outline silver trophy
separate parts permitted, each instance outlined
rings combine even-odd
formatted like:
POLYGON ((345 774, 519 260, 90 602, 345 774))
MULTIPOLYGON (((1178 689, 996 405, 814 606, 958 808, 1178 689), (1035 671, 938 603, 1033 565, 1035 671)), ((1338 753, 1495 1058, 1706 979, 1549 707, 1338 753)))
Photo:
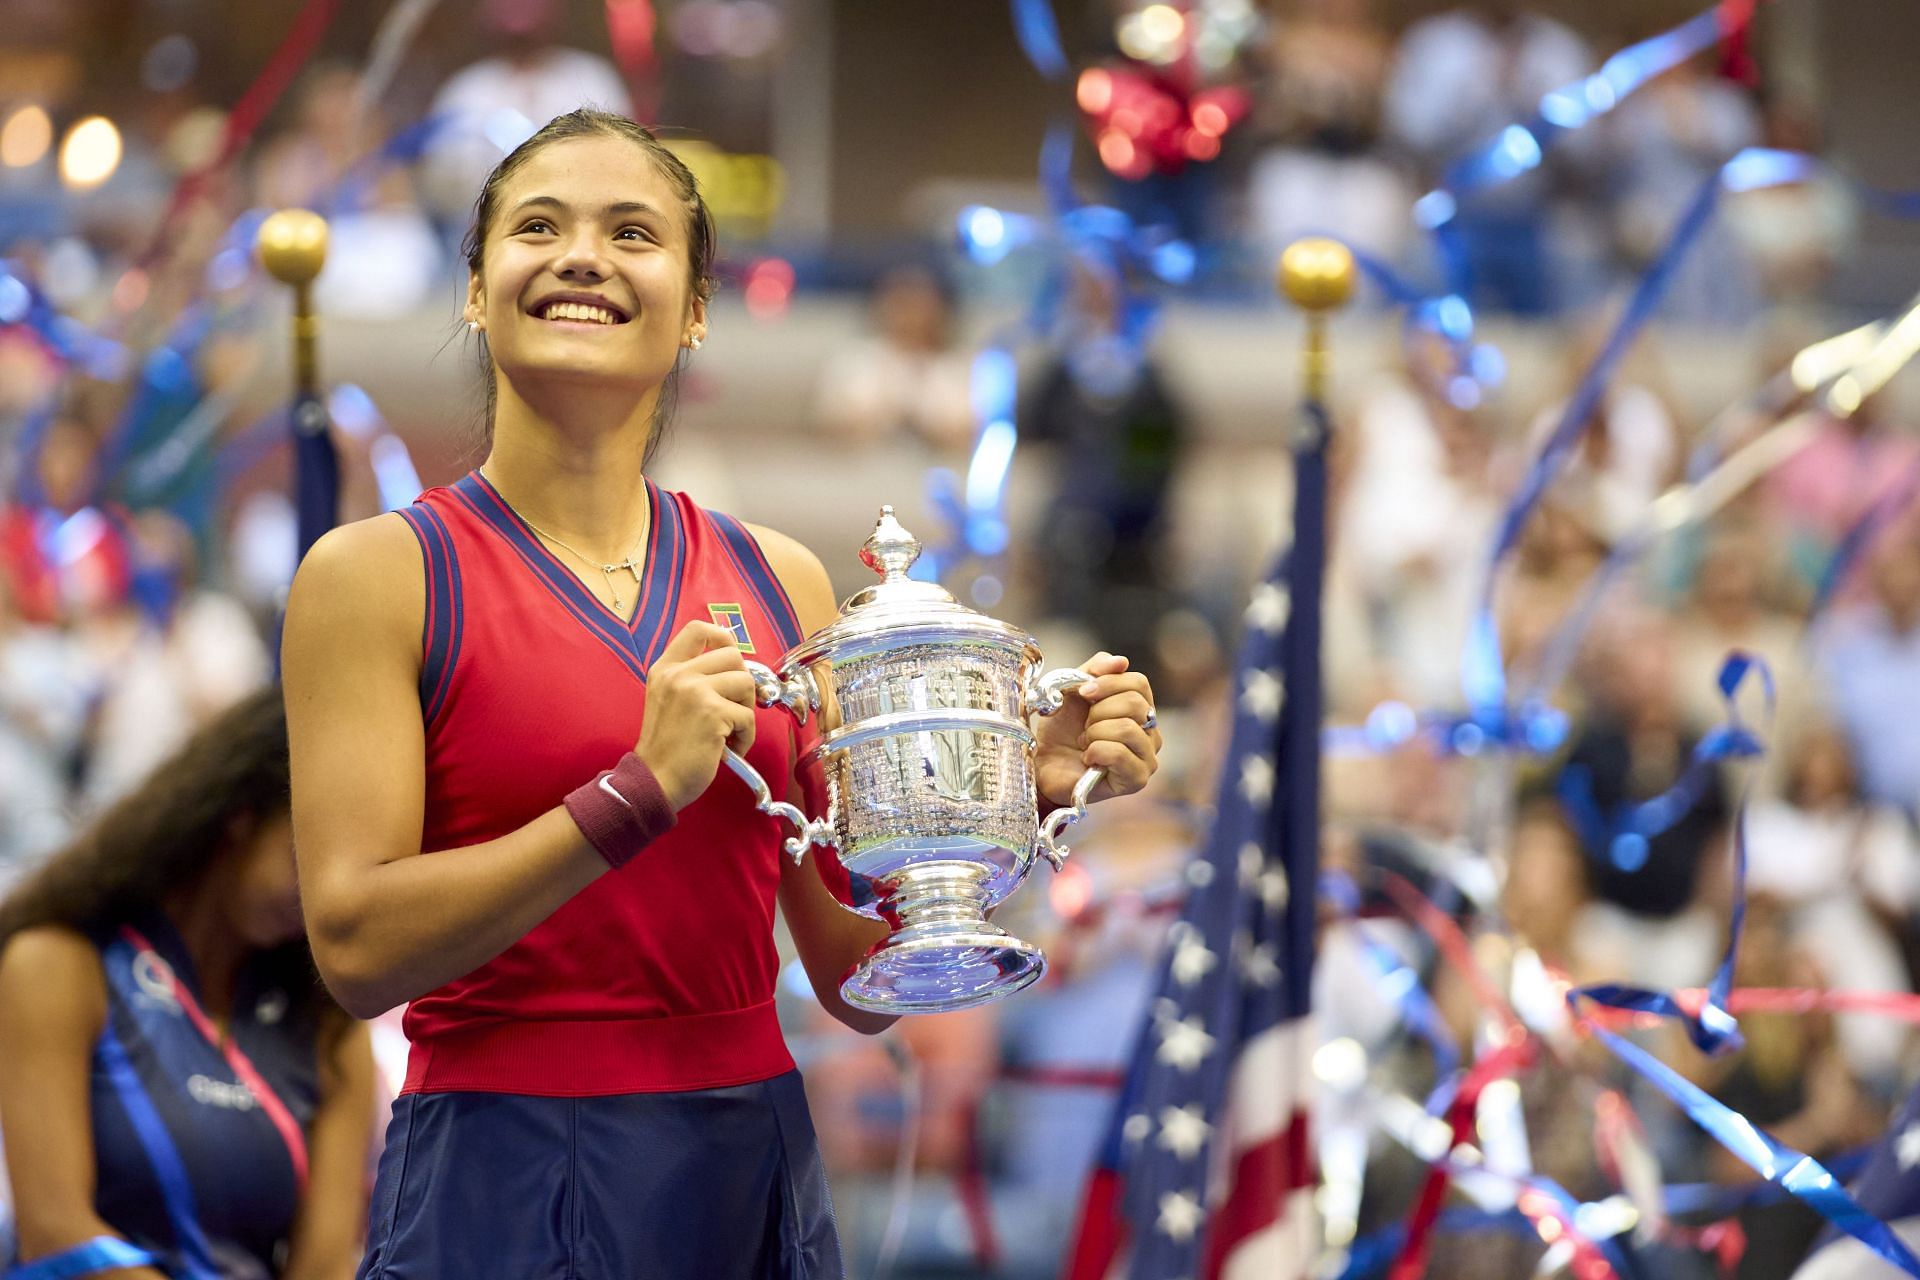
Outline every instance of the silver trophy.
POLYGON ((789 651, 775 669, 749 662, 761 706, 785 706, 803 725, 812 720, 819 736, 804 749, 797 771, 807 803, 825 811, 818 819, 774 798, 755 768, 729 750, 726 763, 755 791, 759 809, 796 827, 783 848, 799 864, 815 844, 835 856, 814 863, 831 892, 846 908, 890 924, 893 932, 852 968, 841 984, 842 997, 863 1009, 896 1014, 953 1011, 1000 998, 1033 983, 1046 969, 1043 953, 984 917, 1025 879, 1039 856, 1059 869, 1068 853, 1061 834, 1081 817, 1105 770, 1089 768, 1077 783, 1070 804, 1039 820, 1034 779, 1035 738, 1028 717, 1053 714, 1087 674, 1070 668, 1040 674, 1041 654, 1032 635, 963 606, 941 587, 906 576, 921 549, 887 506, 860 556, 883 579, 849 598, 838 619, 789 651))

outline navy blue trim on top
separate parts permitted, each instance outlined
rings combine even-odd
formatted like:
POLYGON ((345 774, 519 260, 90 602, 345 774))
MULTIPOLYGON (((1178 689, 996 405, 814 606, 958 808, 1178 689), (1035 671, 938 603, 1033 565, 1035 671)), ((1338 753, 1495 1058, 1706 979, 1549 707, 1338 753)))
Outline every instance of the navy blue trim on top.
POLYGON ((439 513, 419 502, 398 511, 419 540, 426 567, 427 605, 423 619, 423 654, 420 678, 420 692, 424 723, 431 725, 444 705, 460 643, 464 620, 459 568, 451 537, 439 513))
POLYGON ((797 616, 789 598, 758 542, 739 520, 722 513, 707 511, 707 515, 720 533, 729 558, 753 591, 762 609, 780 633, 783 652, 789 651, 798 645, 803 636, 797 616))
POLYGON ((647 485, 651 512, 649 542, 640 605, 636 608, 631 629, 639 656, 650 667, 671 640, 682 584, 681 567, 687 559, 687 536, 674 495, 662 492, 649 481, 647 485), (670 565, 670 572, 660 573, 654 566, 670 565))
POLYGON ((623 619, 598 598, 543 543, 477 470, 450 487, 455 497, 504 539, 544 586, 589 632, 602 642, 644 683, 653 634, 662 630, 663 601, 676 598, 685 554, 684 532, 670 502, 661 502, 652 483, 647 481, 653 517, 647 559, 641 578, 639 599, 631 619, 623 619), (644 649, 635 631, 643 625, 648 626, 649 646, 644 649))

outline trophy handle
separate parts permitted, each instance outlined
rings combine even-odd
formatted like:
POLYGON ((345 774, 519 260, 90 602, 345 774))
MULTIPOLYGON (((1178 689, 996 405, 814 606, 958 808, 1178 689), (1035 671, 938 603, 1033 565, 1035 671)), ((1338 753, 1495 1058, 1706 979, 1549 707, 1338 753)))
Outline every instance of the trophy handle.
POLYGON ((1070 805, 1057 809, 1043 822, 1039 831, 1036 851, 1057 870, 1062 869, 1071 849, 1060 841, 1067 827, 1085 817, 1091 792, 1106 778, 1107 770, 1096 767, 1087 769, 1076 784, 1071 797, 1070 805))
POLYGON ((831 847, 836 843, 834 826, 831 819, 810 819, 798 808, 788 803, 775 800, 765 779, 745 758, 729 748, 724 750, 723 761, 754 793, 757 811, 790 823, 796 828, 796 834, 784 840, 782 848, 798 866, 802 863, 808 848, 812 845, 831 847))
POLYGON ((1022 691, 1022 714, 1049 716, 1061 709, 1067 692, 1089 681, 1092 677, 1079 669, 1065 668, 1050 671, 1028 682, 1022 691))
POLYGON ((800 724, 805 724, 811 712, 818 710, 820 703, 818 689, 809 670, 803 669, 791 679, 783 680, 773 669, 757 662, 747 661, 744 665, 754 682, 756 701, 760 706, 767 707, 778 705, 785 707, 800 724))
MULTIPOLYGON (((1069 805, 1056 810, 1043 822, 1038 833, 1036 851, 1057 870, 1062 868, 1071 849, 1060 841, 1066 828, 1085 817, 1090 794, 1106 776, 1106 769, 1090 767, 1076 783, 1069 805)), ((1023 710, 1029 714, 1052 715, 1062 707, 1066 693, 1092 678, 1080 669, 1065 668, 1048 672, 1031 681, 1023 691, 1023 710)))

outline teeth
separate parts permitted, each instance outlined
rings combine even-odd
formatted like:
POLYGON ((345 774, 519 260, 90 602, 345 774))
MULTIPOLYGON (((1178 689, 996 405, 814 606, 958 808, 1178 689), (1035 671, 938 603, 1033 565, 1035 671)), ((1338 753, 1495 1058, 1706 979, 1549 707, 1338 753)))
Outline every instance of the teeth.
POLYGON ((548 320, 564 320, 597 323, 610 325, 620 323, 619 318, 607 309, 579 302, 561 301, 549 305, 544 311, 544 318, 548 320))

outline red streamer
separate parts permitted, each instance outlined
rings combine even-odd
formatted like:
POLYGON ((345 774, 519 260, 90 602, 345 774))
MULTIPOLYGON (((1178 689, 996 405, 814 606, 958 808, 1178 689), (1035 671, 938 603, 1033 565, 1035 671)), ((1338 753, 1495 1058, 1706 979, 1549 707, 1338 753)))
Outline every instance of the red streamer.
POLYGON ((139 259, 138 266, 148 269, 171 242, 173 230, 182 214, 249 141, 314 52, 337 13, 340 0, 307 0, 286 36, 228 114, 219 151, 209 161, 183 175, 174 188, 152 243, 139 259))

